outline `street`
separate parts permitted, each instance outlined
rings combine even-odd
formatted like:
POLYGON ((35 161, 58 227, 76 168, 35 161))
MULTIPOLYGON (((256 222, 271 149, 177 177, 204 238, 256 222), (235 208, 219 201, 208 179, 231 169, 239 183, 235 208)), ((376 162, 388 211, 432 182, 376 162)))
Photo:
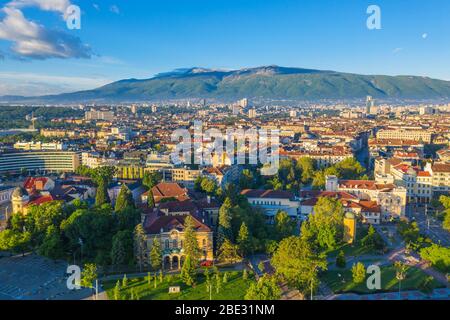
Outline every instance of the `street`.
POLYGON ((450 247, 450 232, 442 228, 442 222, 437 220, 431 213, 426 214, 425 211, 426 211, 424 207, 420 207, 410 206, 409 211, 410 217, 415 219, 419 227, 421 232, 429 237, 436 243, 446 247, 450 247))

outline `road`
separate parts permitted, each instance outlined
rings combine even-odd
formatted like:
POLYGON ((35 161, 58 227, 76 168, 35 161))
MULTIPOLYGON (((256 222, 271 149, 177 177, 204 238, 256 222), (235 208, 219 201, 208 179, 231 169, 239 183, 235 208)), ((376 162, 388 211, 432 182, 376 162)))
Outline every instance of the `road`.
POLYGON ((410 217, 414 217, 420 229, 420 231, 432 239, 436 243, 440 244, 447 247, 450 247, 450 232, 442 228, 442 222, 437 220, 435 217, 430 214, 425 214, 425 208, 421 207, 417 208, 411 206, 409 210, 410 217))

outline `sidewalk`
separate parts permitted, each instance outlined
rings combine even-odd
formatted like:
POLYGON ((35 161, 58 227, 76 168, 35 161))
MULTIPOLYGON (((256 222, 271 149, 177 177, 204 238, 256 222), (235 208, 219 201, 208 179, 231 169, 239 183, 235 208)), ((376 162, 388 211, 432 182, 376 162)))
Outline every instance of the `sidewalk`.
POLYGON ((349 294, 339 294, 329 298, 329 300, 450 300, 450 288, 444 289, 437 289, 429 296, 419 291, 408 291, 402 292, 399 296, 399 292, 382 293, 365 295, 349 294))

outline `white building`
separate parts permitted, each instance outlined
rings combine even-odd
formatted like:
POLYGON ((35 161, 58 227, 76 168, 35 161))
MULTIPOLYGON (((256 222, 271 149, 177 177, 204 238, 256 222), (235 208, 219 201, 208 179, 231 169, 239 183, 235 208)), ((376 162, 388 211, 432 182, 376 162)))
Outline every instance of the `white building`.
POLYGON ((30 151, 31 150, 38 151, 42 150, 43 151, 50 151, 67 150, 67 148, 65 144, 61 142, 51 143, 43 143, 39 141, 35 142, 31 141, 33 142, 18 142, 14 144, 14 149, 30 151))
POLYGON ((248 189, 242 191, 241 194, 247 197, 249 204, 253 207, 257 207, 263 209, 265 212, 269 223, 273 223, 275 215, 280 211, 284 211, 293 219, 298 219, 300 214, 300 201, 295 198, 293 193, 285 191, 263 190, 248 189))

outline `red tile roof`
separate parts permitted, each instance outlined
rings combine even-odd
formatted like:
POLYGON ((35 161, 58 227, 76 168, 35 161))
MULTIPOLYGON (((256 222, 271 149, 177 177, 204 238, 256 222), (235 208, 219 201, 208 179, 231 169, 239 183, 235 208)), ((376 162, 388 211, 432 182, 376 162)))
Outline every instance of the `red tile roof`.
POLYGON ((450 164, 436 163, 432 166, 432 168, 433 172, 446 173, 450 172, 450 164))
POLYGON ((28 190, 31 190, 36 188, 36 183, 41 182, 43 187, 44 186, 45 186, 48 181, 48 178, 44 177, 40 177, 36 178, 32 177, 28 177, 24 183, 24 188, 28 190))
MULTIPOLYGON (((188 215, 178 215, 174 216, 160 216, 155 219, 147 219, 144 223, 144 228, 147 234, 159 234, 161 231, 166 232, 175 229, 181 232, 185 231, 184 230, 184 226, 185 220, 188 215)), ((192 215, 194 222, 194 228, 196 232, 211 232, 211 230, 206 224, 202 223, 199 219, 192 215)))

